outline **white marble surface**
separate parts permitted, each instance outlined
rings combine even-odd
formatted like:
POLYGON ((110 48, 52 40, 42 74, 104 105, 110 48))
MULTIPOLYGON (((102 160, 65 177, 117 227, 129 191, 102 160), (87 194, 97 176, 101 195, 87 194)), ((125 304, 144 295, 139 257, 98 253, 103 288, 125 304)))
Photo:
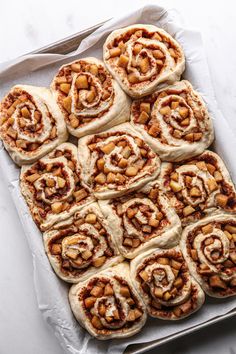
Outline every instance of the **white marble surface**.
MULTIPOLYGON (((36 298, 33 286, 32 259, 20 223, 4 181, 0 174, 0 235, 1 239, 0 256, 0 354, 59 354, 63 353, 49 327, 45 324, 37 307, 36 298)), ((116 2, 104 0, 83 2, 78 0, 67 0, 66 4, 55 0, 44 0, 36 1, 24 0, 20 2, 15 0, 1 0, 0 23, 0 61, 5 61, 67 36, 115 15, 126 12, 136 6, 150 3, 144 0, 120 0, 116 2)), ((236 37, 235 14, 236 6, 234 0, 230 0, 223 2, 200 0, 194 2, 187 0, 172 1, 182 14, 188 27, 199 29, 202 33, 204 40, 211 73, 218 103, 220 108, 234 129, 236 128, 236 37)), ((214 354, 236 354, 236 343, 235 334, 236 318, 211 327, 208 329, 161 347, 157 353, 164 354, 170 353, 195 354, 205 353, 214 354)))

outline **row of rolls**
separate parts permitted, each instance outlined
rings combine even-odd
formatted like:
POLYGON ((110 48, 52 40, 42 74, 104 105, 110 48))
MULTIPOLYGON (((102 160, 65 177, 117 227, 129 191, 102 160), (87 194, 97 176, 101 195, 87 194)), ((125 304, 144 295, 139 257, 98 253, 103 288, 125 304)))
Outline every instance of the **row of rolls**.
POLYGON ((49 89, 23 85, 14 86, 0 104, 0 137, 13 160, 21 167, 20 178, 20 188, 35 223, 42 232, 46 254, 56 274, 63 280, 73 285, 69 292, 69 301, 75 317, 88 332, 99 339, 120 338, 131 336, 141 330, 145 323, 148 315, 165 320, 178 320, 188 316, 201 308, 205 300, 205 294, 219 299, 236 295, 236 192, 228 171, 222 159, 214 152, 207 150, 214 138, 213 124, 204 101, 188 81, 180 79, 185 67, 185 61, 182 48, 166 31, 150 25, 135 25, 112 32, 105 41, 103 55, 104 63, 96 58, 84 58, 62 66, 54 78, 49 89), (78 146, 68 142, 68 132, 79 139, 78 146))
POLYGON ((201 97, 186 80, 179 81, 185 67, 185 61, 183 52, 179 44, 166 32, 153 26, 135 25, 121 30, 115 31, 108 37, 104 45, 104 62, 92 57, 75 60, 62 66, 53 79, 49 89, 26 85, 15 85, 3 99, 0 108, 0 136, 6 148, 15 162, 20 166, 34 162, 68 139, 68 132, 78 138, 106 130, 129 121, 133 128, 142 135, 144 139, 159 156, 164 161, 179 161, 201 153, 212 143, 214 137, 211 120, 201 97))

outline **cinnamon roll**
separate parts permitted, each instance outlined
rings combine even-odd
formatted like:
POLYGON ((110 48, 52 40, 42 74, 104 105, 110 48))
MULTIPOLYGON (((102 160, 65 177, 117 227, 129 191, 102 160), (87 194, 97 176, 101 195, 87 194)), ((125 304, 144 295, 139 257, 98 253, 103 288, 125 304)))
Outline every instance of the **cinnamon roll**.
POLYGON ((99 199, 106 199, 123 195, 131 191, 139 189, 148 182, 156 178, 159 172, 160 162, 159 158, 144 141, 139 133, 135 132, 129 123, 125 123, 99 134, 91 135, 80 139, 78 145, 79 157, 82 167, 82 177, 84 181, 94 193, 95 197, 99 199))
POLYGON ((106 66, 113 76, 119 83, 126 93, 132 97, 137 98, 150 94, 155 90, 179 80, 181 75, 185 68, 185 60, 183 50, 176 40, 164 30, 152 25, 136 24, 131 26, 113 31, 108 37, 103 48, 103 55, 106 66))
POLYGON ((138 293, 131 283, 129 271, 129 266, 126 262, 98 273, 85 281, 72 286, 69 293, 69 299, 72 311, 80 324, 94 337, 104 340, 114 338, 124 338, 129 337, 139 332, 146 322, 146 313, 144 304, 138 293))
POLYGON ((192 86, 188 81, 184 80, 171 85, 161 91, 156 91, 151 95, 133 102, 131 110, 131 123, 143 136, 145 140, 152 147, 154 151, 158 153, 161 159, 167 161, 180 161, 201 154, 204 150, 210 146, 214 138, 213 127, 212 122, 204 102, 198 93, 194 91, 192 86))
POLYGON ((221 211, 236 213, 236 198, 235 189, 228 172, 222 160, 217 154, 210 151, 205 152, 191 160, 184 161, 181 163, 163 163, 161 167, 161 171, 159 179, 162 188, 170 200, 170 204, 174 207, 182 222, 183 226, 196 221, 211 213, 221 211))
POLYGON ((153 247, 171 247, 177 245, 181 231, 181 224, 179 219, 173 208, 170 207, 168 200, 160 190, 157 182, 152 182, 141 189, 140 191, 118 199, 99 201, 99 204, 104 215, 107 219, 109 229, 116 239, 121 254, 128 258, 133 258, 148 248, 153 247))
POLYGON ((198 283, 190 275, 188 267, 178 246, 169 250, 152 249, 140 255, 131 261, 131 276, 138 291, 147 306, 148 315, 165 320, 178 320, 188 316, 200 309, 205 300, 204 293, 198 283))
POLYGON ((69 132, 76 137, 80 137, 97 132, 103 131, 114 126, 129 120, 130 110, 130 100, 122 90, 116 81, 112 77, 106 69, 102 61, 95 58, 83 58, 64 65, 60 68, 51 85, 51 89, 62 112, 69 132))
POLYGON ((62 279, 71 283, 76 283, 84 280, 100 271, 116 264, 122 262, 123 258, 120 254, 115 244, 114 237, 108 230, 107 221, 103 216, 97 203, 93 203, 76 212, 69 218, 56 224, 48 231, 44 233, 44 239, 45 249, 50 262, 56 273, 62 279))
POLYGON ((0 104, 0 137, 5 147, 16 164, 20 165, 32 163, 45 155, 61 143, 67 140, 68 136, 66 126, 61 113, 49 90, 45 88, 25 85, 17 85, 12 88, 9 93, 5 96, 0 104))
POLYGON ((92 202, 93 198, 86 187, 81 180, 81 174, 78 159, 78 154, 76 146, 70 143, 63 143, 46 156, 30 166, 23 166, 21 170, 20 183, 22 193, 27 203, 32 216, 36 224, 43 232, 56 223, 67 218, 84 205, 92 202))
POLYGON ((208 295, 219 298, 227 297, 236 295, 236 216, 224 213, 220 213, 217 215, 211 216, 185 228, 183 232, 180 244, 184 257, 192 274, 208 295))

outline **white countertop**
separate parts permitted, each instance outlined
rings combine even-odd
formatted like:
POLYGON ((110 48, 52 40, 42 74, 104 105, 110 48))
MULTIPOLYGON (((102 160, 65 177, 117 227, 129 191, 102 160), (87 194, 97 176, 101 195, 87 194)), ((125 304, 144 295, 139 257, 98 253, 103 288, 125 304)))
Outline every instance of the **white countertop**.
MULTIPOLYGON (((59 354, 63 352, 50 328, 44 322, 38 309, 33 284, 32 259, 19 219, 3 179, 0 174, 0 234, 1 239, 0 256, 0 354, 59 354)), ((91 1, 67 0, 66 4, 55 0, 30 1, 2 0, 0 15, 0 61, 5 61, 33 50, 60 39, 121 13, 125 13, 135 6, 151 3, 145 0, 91 1)), ((182 14, 188 27, 199 29, 202 33, 217 100, 220 108, 224 115, 236 126, 236 18, 235 13, 236 5, 234 0, 222 1, 213 1, 199 0, 195 2, 188 0, 172 1, 182 14)), ((235 337, 236 319, 235 318, 158 348, 158 354, 176 353, 187 354, 198 354, 202 353, 215 354, 236 354, 236 341, 235 337)))

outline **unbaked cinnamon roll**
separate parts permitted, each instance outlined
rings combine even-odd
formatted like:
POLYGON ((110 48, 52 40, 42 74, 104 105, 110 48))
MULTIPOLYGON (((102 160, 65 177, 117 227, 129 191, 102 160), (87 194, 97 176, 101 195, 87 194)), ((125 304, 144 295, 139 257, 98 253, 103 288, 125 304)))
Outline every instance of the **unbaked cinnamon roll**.
POLYGON ((103 52, 104 61, 108 69, 116 80, 117 80, 126 93, 132 97, 137 98, 150 94, 155 90, 179 80, 181 75, 185 68, 185 60, 183 50, 177 41, 162 29, 152 25, 138 24, 137 24, 113 31, 108 37, 104 45, 103 52))
POLYGON ((148 248, 153 247, 172 247, 177 244, 181 233, 181 225, 180 220, 174 210, 170 205, 167 198, 160 190, 157 182, 152 182, 136 192, 118 199, 99 201, 102 211, 107 220, 110 231, 114 236, 121 253, 128 258, 133 258, 148 248))
POLYGON ((181 163, 163 163, 161 167, 161 172, 159 177, 159 181, 163 190, 170 200, 170 204, 174 207, 182 222, 183 226, 196 221, 207 215, 217 211, 236 212, 236 198, 235 189, 228 172, 222 160, 217 154, 210 151, 205 152, 191 160, 184 161, 181 163))
POLYGON ((44 233, 44 239, 45 249, 50 262, 56 273, 62 279, 71 283, 76 283, 84 280, 100 271, 116 264, 122 262, 123 258, 120 254, 115 244, 114 236, 108 230, 107 221, 103 216, 97 203, 93 203, 76 212, 69 218, 56 224, 48 231, 44 233))
POLYGON ((97 132, 103 131, 114 126, 129 120, 130 110, 130 100, 122 90, 118 84, 106 69, 102 61, 95 58, 83 58, 64 65, 60 68, 51 85, 51 89, 62 112, 69 132, 76 137, 80 137, 97 132))
POLYGON ((144 304, 138 293, 131 283, 129 271, 129 266, 126 262, 118 265, 98 273, 85 281, 74 285, 70 288, 69 299, 71 308, 78 322, 94 337, 104 340, 114 338, 124 338, 129 337, 139 332, 146 322, 146 312, 144 304))
POLYGON ((208 217, 196 223, 185 228, 181 239, 180 246, 191 273, 208 295, 219 298, 232 296, 236 295, 236 216, 224 213, 220 213, 220 214, 208 217))
POLYGON ((131 276, 138 291, 147 306, 147 310, 150 316, 166 320, 178 320, 188 316, 200 309, 205 300, 204 293, 198 283, 191 276, 187 265, 178 246, 174 248, 165 250, 157 249, 152 249, 140 255, 131 261, 131 276))
POLYGON ((27 166, 23 166, 21 170, 20 183, 22 193, 27 203, 32 216, 35 222, 41 230, 45 231, 55 223, 67 218, 84 205, 92 202, 93 198, 86 187, 81 180, 81 174, 78 159, 78 152, 76 146, 70 143, 64 143, 59 146, 49 154, 32 165, 27 166))
POLYGON ((17 165, 29 164, 34 162, 48 153, 61 143, 67 140, 67 130, 61 113, 49 90, 45 88, 25 85, 17 85, 12 88, 9 93, 5 96, 0 104, 0 138, 11 157, 17 165))
POLYGON ((143 136, 145 140, 152 147, 154 151, 158 153, 161 159, 165 161, 180 161, 200 154, 213 143, 214 135, 212 122, 204 102, 198 93, 196 92, 188 81, 183 80, 172 85, 161 91, 156 91, 151 95, 133 102, 131 110, 131 123, 143 136))
POLYGON ((159 172, 160 163, 160 159, 144 141, 141 135, 134 130, 129 123, 125 123, 99 134, 91 135, 80 139, 78 145, 79 157, 82 167, 82 176, 83 180, 98 199, 106 199, 123 195, 131 191, 139 189, 148 182, 156 178, 159 172))

